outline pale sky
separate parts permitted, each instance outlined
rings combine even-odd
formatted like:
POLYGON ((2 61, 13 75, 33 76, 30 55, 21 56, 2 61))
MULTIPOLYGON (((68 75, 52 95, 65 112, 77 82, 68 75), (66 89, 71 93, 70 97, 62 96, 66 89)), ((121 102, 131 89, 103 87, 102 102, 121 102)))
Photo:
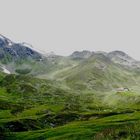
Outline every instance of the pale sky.
POLYGON ((26 42, 32 44, 36 48, 49 52, 53 51, 57 54, 64 55, 68 55, 74 51, 78 50, 105 51, 121 50, 124 51, 133 57, 140 60, 140 0, 0 0, 0 33, 4 35, 12 40, 16 42, 26 42))

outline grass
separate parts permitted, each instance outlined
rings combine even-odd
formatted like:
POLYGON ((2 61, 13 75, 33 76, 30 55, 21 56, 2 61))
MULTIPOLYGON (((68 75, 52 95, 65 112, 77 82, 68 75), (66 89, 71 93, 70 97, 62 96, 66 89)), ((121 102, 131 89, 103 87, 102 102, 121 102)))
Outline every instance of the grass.
POLYGON ((1 80, 0 93, 0 128, 1 132, 0 138, 8 140, 46 140, 92 140, 105 139, 109 140, 117 138, 122 139, 128 138, 129 139, 135 138, 136 139, 140 138, 138 125, 140 124, 140 95, 133 91, 118 93, 114 91, 106 92, 101 92, 92 90, 65 90, 61 84, 57 84, 49 80, 43 80, 31 77, 25 76, 21 76, 9 75, 1 80))
MULTIPOLYGON (((77 139, 83 140, 87 139, 88 140, 95 138, 96 139, 99 137, 101 137, 105 139, 109 139, 106 137, 110 137, 109 134, 111 134, 112 135, 110 139, 113 137, 117 137, 117 131, 122 131, 122 130, 126 132, 126 133, 130 133, 130 132, 134 135, 136 135, 136 132, 134 132, 139 130, 139 121, 135 121, 140 119, 140 114, 138 111, 137 113, 127 114, 111 116, 112 117, 106 117, 99 119, 94 119, 87 121, 80 121, 71 123, 64 126, 59 127, 50 129, 45 129, 40 131, 24 132, 19 133, 15 133, 12 135, 15 140, 18 139, 23 139, 28 140, 39 139, 56 140, 79 140, 77 139), (135 126, 135 130, 133 129, 135 126), (128 128, 126 129, 124 130, 124 128, 128 128), (106 134, 107 132, 108 134, 108 135, 106 134)), ((127 138, 129 136, 128 134, 127 138)))

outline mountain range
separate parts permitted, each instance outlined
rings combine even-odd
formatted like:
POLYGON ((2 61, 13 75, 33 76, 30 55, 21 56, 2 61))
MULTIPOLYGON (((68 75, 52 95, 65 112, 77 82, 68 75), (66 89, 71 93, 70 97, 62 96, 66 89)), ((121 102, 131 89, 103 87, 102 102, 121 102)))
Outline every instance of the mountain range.
POLYGON ((70 56, 62 56, 51 53, 42 53, 42 51, 36 49, 27 43, 16 43, 0 34, 0 139, 5 140, 83 140, 101 140, 124 139, 139 139, 140 137, 139 131, 140 109, 140 61, 136 60, 124 52, 120 51, 105 52, 101 51, 90 51, 86 50, 73 52, 70 56))
POLYGON ((61 56, 53 54, 43 54, 26 43, 14 43, 9 39, 1 35, 0 38, 0 57, 1 71, 2 71, 8 74, 16 74, 33 75, 37 77, 50 79, 54 79, 64 83, 65 82, 68 87, 78 89, 88 89, 103 90, 108 89, 108 90, 121 86, 119 85, 136 84, 138 77, 136 76, 140 69, 140 61, 135 60, 127 54, 121 51, 114 51, 109 53, 100 51, 101 52, 93 52, 85 50, 81 51, 77 51, 73 52, 70 56, 61 56))

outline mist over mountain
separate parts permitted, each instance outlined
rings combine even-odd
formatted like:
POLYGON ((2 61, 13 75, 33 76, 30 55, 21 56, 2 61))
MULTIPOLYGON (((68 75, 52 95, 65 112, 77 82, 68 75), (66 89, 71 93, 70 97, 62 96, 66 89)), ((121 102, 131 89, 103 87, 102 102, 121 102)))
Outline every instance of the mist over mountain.
MULTIPOLYGON (((45 54, 38 50, 33 48, 32 46, 27 43, 15 43, 6 37, 2 35, 0 35, 0 53, 1 71, 2 71, 8 74, 13 73, 13 74, 17 73, 29 74, 39 76, 45 75, 45 77, 55 77, 55 75, 59 78, 58 74, 62 75, 61 74, 61 70, 63 74, 63 77, 65 73, 68 73, 66 71, 72 70, 73 71, 79 67, 79 71, 78 72, 82 72, 82 68, 86 68, 92 70, 91 66, 94 68, 98 67, 100 69, 104 69, 101 67, 107 67, 109 61, 109 65, 113 65, 119 69, 120 67, 123 68, 127 68, 137 70, 139 70, 140 66, 140 61, 138 61, 134 59, 124 52, 120 51, 116 51, 108 52, 110 53, 100 51, 96 52, 97 51, 93 52, 86 50, 73 52, 70 56, 60 56, 53 53, 47 53, 45 54), (90 63, 90 65, 87 64, 90 63)), ((69 73, 67 77, 71 76, 70 75, 69 73)), ((77 72, 72 72, 74 74, 77 72)), ((85 74, 84 71, 82 75, 85 74)))

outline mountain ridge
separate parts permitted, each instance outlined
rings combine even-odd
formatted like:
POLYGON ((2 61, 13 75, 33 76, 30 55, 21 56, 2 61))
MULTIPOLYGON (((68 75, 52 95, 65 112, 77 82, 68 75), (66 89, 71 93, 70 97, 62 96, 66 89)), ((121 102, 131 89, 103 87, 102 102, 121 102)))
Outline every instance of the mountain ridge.
POLYGON ((57 72, 58 73, 57 71, 69 68, 74 66, 78 66, 80 63, 85 61, 86 60, 90 59, 90 57, 95 57, 93 56, 101 55, 105 56, 104 59, 110 59, 113 63, 118 64, 124 67, 132 69, 139 69, 140 67, 140 61, 138 61, 134 59, 124 52, 120 51, 114 51, 107 53, 108 52, 96 51, 87 51, 89 50, 77 51, 73 52, 71 55, 67 56, 63 56, 57 55, 53 53, 49 54, 50 53, 44 54, 36 49, 34 49, 32 45, 29 44, 24 42, 22 43, 15 43, 6 37, 2 35, 0 35, 0 61, 2 66, 1 68, 4 72, 11 73, 15 74, 14 73, 18 74, 18 72, 22 73, 23 71, 23 74, 27 72, 27 74, 39 75, 46 74, 44 75, 48 75, 51 73, 54 75, 53 73, 57 72))

